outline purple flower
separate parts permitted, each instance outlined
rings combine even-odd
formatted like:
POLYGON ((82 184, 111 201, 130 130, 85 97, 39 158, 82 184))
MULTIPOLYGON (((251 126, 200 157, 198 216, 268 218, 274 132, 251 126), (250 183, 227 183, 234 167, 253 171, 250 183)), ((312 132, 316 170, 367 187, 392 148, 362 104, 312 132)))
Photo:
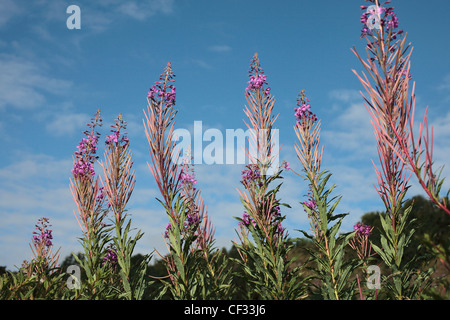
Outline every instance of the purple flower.
POLYGON ((261 175, 260 171, 257 165, 248 165, 245 167, 249 168, 241 171, 242 175, 242 179, 241 182, 244 186, 246 189, 249 184, 257 183, 260 187, 262 186, 261 175))
POLYGON ((129 143, 129 140, 126 135, 128 133, 124 132, 121 132, 121 129, 126 129, 127 126, 126 121, 123 120, 122 114, 121 112, 117 118, 116 117, 116 121, 115 125, 111 125, 112 129, 110 135, 106 135, 106 139, 105 144, 109 145, 113 143, 117 146, 121 143, 123 143, 123 147, 129 143))
POLYGON ((98 193, 96 197, 96 198, 99 203, 102 199, 103 200, 105 192, 104 189, 103 185, 101 188, 100 186, 98 193))
POLYGON ((71 171, 74 178, 88 177, 96 175, 93 166, 93 165, 98 156, 96 156, 97 151, 98 137, 99 134, 94 131, 96 125, 101 126, 100 110, 98 110, 95 117, 91 121, 91 123, 87 125, 92 128, 91 132, 87 131, 83 132, 88 138, 83 138, 77 147, 78 151, 75 151, 75 159, 73 167, 71 171))
POLYGON ((165 235, 165 238, 169 238, 168 232, 169 232, 170 229, 171 231, 171 225, 172 224, 168 223, 165 228, 166 229, 165 233, 164 237, 165 235))
POLYGON ((90 176, 88 175, 94 176, 95 174, 92 163, 88 162, 87 164, 84 159, 81 159, 75 163, 74 164, 73 168, 71 171, 74 177, 77 178, 75 177, 90 176))
POLYGON ((36 246, 44 245, 44 246, 48 247, 52 246, 52 244, 51 240, 53 239, 52 234, 52 230, 49 230, 46 228, 52 225, 48 224, 49 219, 44 217, 38 220, 38 224, 35 225, 36 230, 38 230, 38 232, 34 231, 33 241, 36 246))
POLYGON ((103 261, 102 266, 106 264, 110 264, 113 266, 115 266, 116 265, 118 260, 117 258, 117 254, 112 244, 107 249, 107 253, 103 259, 103 261))
MULTIPOLYGON (((279 205, 276 205, 276 206, 272 208, 271 216, 272 226, 276 227, 276 233, 281 234, 284 232, 285 228, 284 229, 281 223, 281 210, 279 205)), ((275 200, 276 203, 279 200, 275 200)))
MULTIPOLYGON (((248 86, 246 89, 247 91, 252 90, 256 90, 262 88, 264 84, 268 84, 266 81, 266 75, 262 74, 258 74, 256 75, 250 75, 250 81, 248 82, 248 86)), ((270 87, 269 90, 268 92, 270 92, 270 87)))
POLYGON ((308 208, 313 209, 316 207, 316 204, 314 200, 309 200, 311 201, 305 201, 304 203, 308 208))
POLYGON ((353 229, 356 231, 356 235, 360 237, 366 237, 370 236, 372 229, 372 227, 371 226, 362 224, 363 223, 358 222, 358 223, 354 225, 353 229))
POLYGON ((277 222, 279 221, 275 222, 274 221, 273 226, 277 227, 276 228, 276 232, 279 234, 282 234, 285 230, 282 225, 281 222, 277 222))
MULTIPOLYGON (((175 104, 176 94, 176 89, 174 85, 170 84, 166 86, 161 86, 164 82, 164 75, 160 75, 160 81, 156 82, 154 86, 149 90, 148 94, 148 98, 153 100, 153 101, 157 102, 156 99, 159 98, 163 100, 167 105, 173 105, 175 104)), ((172 74, 170 75, 169 76, 169 81, 175 81, 170 79, 175 75, 172 74)))
POLYGON ((246 95, 248 96, 250 91, 256 91, 262 88, 264 93, 267 96, 271 95, 270 94, 270 87, 268 87, 264 89, 264 85, 268 85, 269 83, 267 81, 267 76, 265 75, 263 70, 260 65, 259 60, 256 54, 255 54, 250 65, 249 76, 250 80, 248 81, 248 85, 246 89, 246 95))
POLYGON ((291 168, 289 166, 289 162, 284 161, 282 165, 286 170, 291 170, 291 168))
POLYGON ((189 183, 195 184, 198 182, 195 180, 194 173, 191 175, 188 173, 181 173, 180 177, 181 177, 182 182, 186 184, 191 184, 189 183))
POLYGON ((112 142, 118 143, 119 141, 119 139, 120 133, 116 131, 114 131, 111 135, 107 135, 106 138, 106 144, 108 144, 112 142))
POLYGON ((197 213, 192 214, 190 213, 189 213, 186 219, 186 223, 188 228, 193 226, 199 223, 200 221, 200 219, 197 213))
POLYGON ((240 225, 249 226, 251 222, 255 228, 256 227, 256 223, 252 217, 246 212, 248 211, 244 211, 244 212, 241 219, 243 220, 237 224, 240 225))
MULTIPOLYGON (((310 193, 308 193, 308 200, 304 201, 303 204, 311 210, 315 210, 317 209, 317 205, 314 199, 312 194, 310 193)), ((304 208, 305 212, 307 212, 306 209, 305 210, 304 208)))
POLYGON ((303 90, 298 94, 297 99, 297 105, 298 107, 294 109, 295 113, 294 114, 297 120, 297 123, 300 124, 304 121, 310 118, 313 122, 317 121, 317 116, 311 111, 311 107, 309 103, 308 104, 309 100, 306 98, 305 91, 303 90))

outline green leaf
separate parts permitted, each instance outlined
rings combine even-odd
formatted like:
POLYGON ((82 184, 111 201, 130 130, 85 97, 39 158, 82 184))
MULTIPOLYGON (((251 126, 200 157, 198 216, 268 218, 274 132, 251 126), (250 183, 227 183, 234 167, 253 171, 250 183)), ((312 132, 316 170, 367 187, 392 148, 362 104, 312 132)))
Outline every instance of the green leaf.
MULTIPOLYGON (((385 236, 383 235, 381 235, 380 238, 381 242, 385 255, 390 262, 391 262, 394 257, 394 253, 393 251, 394 249, 389 245, 385 236)), ((387 263, 387 261, 383 259, 386 263, 387 263)))
POLYGON ((392 264, 391 265, 391 260, 389 259, 388 258, 383 249, 382 249, 373 243, 372 242, 372 247, 374 250, 382 259, 386 264, 387 265, 390 267, 392 264))
POLYGON ((127 278, 127 276, 121 269, 120 274, 120 275, 122 279, 122 283, 125 291, 122 295, 124 297, 129 300, 133 299, 132 298, 132 293, 131 289, 130 284, 127 278))

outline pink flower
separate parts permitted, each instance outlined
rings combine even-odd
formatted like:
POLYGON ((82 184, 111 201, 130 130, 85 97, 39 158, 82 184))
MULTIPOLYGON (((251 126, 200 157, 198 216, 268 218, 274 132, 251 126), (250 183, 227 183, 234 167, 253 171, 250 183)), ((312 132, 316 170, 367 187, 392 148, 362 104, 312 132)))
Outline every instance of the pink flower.
POLYGON ((248 96, 250 91, 256 91, 260 89, 264 89, 263 93, 267 96, 270 95, 270 87, 264 88, 264 85, 268 85, 269 83, 267 81, 267 77, 264 73, 263 69, 259 66, 259 61, 256 55, 254 56, 250 65, 249 75, 250 79, 248 83, 248 85, 246 89, 246 95, 248 96))
POLYGON ((355 224, 353 228, 356 232, 357 236, 363 237, 366 236, 366 237, 370 236, 372 229, 372 227, 368 225, 365 225, 359 222, 356 224, 355 224))

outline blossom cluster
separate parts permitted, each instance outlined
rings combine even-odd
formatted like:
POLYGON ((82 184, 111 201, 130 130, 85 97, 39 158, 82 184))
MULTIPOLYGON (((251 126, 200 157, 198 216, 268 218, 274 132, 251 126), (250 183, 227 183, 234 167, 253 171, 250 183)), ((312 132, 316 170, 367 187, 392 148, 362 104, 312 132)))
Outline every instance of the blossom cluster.
POLYGON ((153 87, 149 90, 148 94, 148 98, 156 101, 156 97, 163 99, 167 106, 175 104, 176 93, 176 89, 174 85, 170 84, 167 85, 168 82, 175 82, 172 78, 176 76, 170 70, 166 74, 166 72, 160 75, 160 81, 157 81, 153 87))
MULTIPOLYGON (((201 221, 200 217, 197 210, 196 209, 194 213, 189 212, 184 223, 183 230, 185 232, 192 227, 193 227, 199 224, 201 221)), ((169 238, 169 232, 172 228, 172 227, 171 223, 168 223, 165 228, 164 238, 169 238)))
POLYGON ((127 125, 126 121, 123 120, 122 113, 120 113, 116 119, 114 125, 111 125, 112 130, 110 135, 106 135, 106 139, 105 143, 106 145, 110 145, 115 144, 115 148, 122 144, 122 146, 125 146, 129 144, 129 140, 127 136, 126 137, 127 132, 121 132, 121 129, 126 129, 127 125))
POLYGON ((289 167, 289 162, 285 161, 284 160, 281 167, 288 171, 292 169, 289 167))
MULTIPOLYGON (((262 88, 264 84, 268 84, 268 82, 266 80, 266 75, 262 74, 258 74, 256 75, 250 75, 250 81, 248 82, 248 86, 246 89, 246 91, 255 90, 262 88)), ((268 87, 265 89, 265 93, 268 95, 270 92, 270 87, 268 87)))
POLYGON ((93 166, 96 159, 98 159, 97 152, 97 146, 99 138, 99 133, 95 131, 95 126, 102 126, 102 120, 100 117, 100 110, 98 110, 95 116, 87 126, 91 128, 91 131, 86 130, 84 133, 88 138, 83 138, 77 147, 78 151, 75 151, 75 161, 73 167, 71 171, 75 179, 76 178, 95 176, 95 172, 93 166))
MULTIPOLYGON (((285 229, 282 225, 280 220, 281 216, 281 210, 279 205, 276 205, 276 206, 272 208, 270 217, 271 223, 272 226, 276 227, 276 232, 281 234, 282 233, 283 233, 285 229)), ((245 210, 241 218, 242 221, 239 222, 238 225, 247 227, 251 224, 255 227, 257 226, 256 222, 247 212, 245 210)))
POLYGON ((112 245, 110 245, 107 249, 107 253, 103 259, 103 261, 102 265, 109 264, 113 265, 112 266, 116 265, 118 261, 117 254, 112 245))
POLYGON ((298 123, 302 121, 301 120, 305 118, 310 117, 314 120, 312 121, 317 121, 317 116, 313 113, 311 112, 310 108, 311 108, 310 104, 305 104, 301 105, 297 108, 295 108, 295 116, 297 120, 298 123))
POLYGON ((356 232, 357 236, 364 237, 364 236, 366 237, 370 236, 371 232, 373 228, 371 226, 362 224, 363 223, 357 222, 359 223, 355 224, 353 228, 356 232))
POLYGON ((169 234, 168 234, 171 229, 171 223, 168 223, 165 228, 165 232, 164 236, 165 238, 169 238, 169 234))
POLYGON ((294 114, 297 120, 298 124, 307 119, 311 119, 313 122, 317 121, 317 116, 311 111, 311 107, 309 103, 309 101, 306 97, 305 92, 306 91, 302 90, 297 97, 297 105, 298 107, 294 109, 295 113, 294 114))
POLYGON ((255 228, 256 227, 256 223, 252 217, 246 212, 248 211, 244 211, 244 212, 241 219, 243 220, 237 224, 243 226, 247 226, 250 225, 251 222, 255 228))
POLYGON ((197 212, 193 212, 195 213, 188 213, 188 215, 185 222, 185 226, 188 228, 192 227, 192 226, 196 225, 200 222, 200 218, 197 212))
POLYGON ((280 220, 281 216, 281 210, 279 204, 272 209, 271 215, 272 225, 276 227, 277 228, 277 232, 281 234, 282 233, 284 232, 285 228, 283 228, 283 227, 280 220))
POLYGON ((98 140, 98 136, 94 135, 89 135, 88 138, 83 138, 77 147, 78 151, 75 151, 76 162, 74 163, 72 171, 71 171, 74 177, 80 177, 88 175, 94 176, 95 172, 93 166, 94 161, 99 157, 96 156, 98 140))
MULTIPOLYGON (((249 75, 250 81, 249 79, 248 85, 246 89, 246 95, 249 95, 249 92, 253 90, 254 91, 261 89, 263 89, 263 86, 269 84, 266 79, 267 79, 267 76, 265 75, 263 70, 259 64, 259 61, 256 55, 252 60, 251 64, 250 65, 249 75)), ((270 93, 271 88, 269 87, 268 87, 264 89, 264 93, 267 95, 271 94, 270 93)))
POLYGON ((48 224, 49 219, 44 217, 38 220, 38 224, 35 225, 36 229, 38 232, 34 231, 33 241, 36 246, 39 246, 41 243, 47 247, 53 246, 51 240, 53 239, 52 234, 52 230, 48 230, 47 227, 52 226, 48 224))
MULTIPOLYGON (((317 205, 312 194, 313 193, 308 193, 308 199, 302 203, 311 210, 315 210, 317 207, 317 205)), ((306 213, 306 209, 304 209, 305 211, 306 213)))
POLYGON ((194 172, 191 174, 190 175, 187 171, 186 173, 181 172, 180 176, 182 183, 187 184, 196 184, 197 182, 197 180, 195 178, 194 172))
POLYGON ((156 97, 161 97, 169 104, 173 104, 175 103, 176 93, 176 89, 172 84, 167 87, 162 88, 159 84, 155 84, 150 90, 148 94, 148 98, 152 98, 153 99, 156 97), (169 90, 171 91, 167 92, 167 88, 171 89, 169 90))
POLYGON ((261 187, 263 184, 261 180, 261 173, 257 165, 248 165, 245 167, 249 168, 241 171, 242 175, 242 179, 241 182, 244 186, 246 188, 250 185, 254 183, 259 183, 257 184, 261 187))
POLYGON ((129 143, 129 140, 127 136, 122 134, 122 137, 119 131, 112 131, 112 134, 106 136, 106 140, 105 143, 108 144, 114 143, 118 144, 119 142, 123 142, 125 145, 129 143))

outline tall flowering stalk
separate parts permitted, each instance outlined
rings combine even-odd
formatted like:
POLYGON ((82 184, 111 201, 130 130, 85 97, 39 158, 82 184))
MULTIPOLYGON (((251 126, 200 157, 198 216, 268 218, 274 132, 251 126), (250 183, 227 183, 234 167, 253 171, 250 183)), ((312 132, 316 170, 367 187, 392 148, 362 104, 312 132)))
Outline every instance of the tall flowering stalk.
POLYGON ((195 240, 191 245, 190 252, 196 258, 198 271, 195 280, 198 284, 200 290, 195 298, 204 299, 226 299, 232 290, 231 285, 231 270, 228 265, 228 259, 223 255, 222 250, 217 250, 214 245, 215 228, 212 223, 202 196, 201 191, 196 185, 195 171, 193 167, 190 163, 190 150, 182 165, 181 184, 181 196, 186 206, 187 214, 187 218, 185 222, 185 232, 194 232, 195 240))
POLYGON ((60 248, 55 252, 53 252, 52 234, 51 225, 48 218, 42 217, 35 226, 35 229, 32 242, 29 244, 32 252, 32 258, 30 262, 24 262, 22 271, 26 273, 26 276, 30 279, 34 279, 35 286, 30 292, 30 299, 51 297, 54 293, 60 293, 61 289, 60 281, 62 281, 62 275, 57 264, 60 253, 60 248))
POLYGON ((104 178, 104 183, 102 182, 103 192, 108 201, 108 206, 113 215, 113 223, 116 235, 111 238, 115 246, 110 246, 104 260, 114 266, 118 263, 121 282, 119 289, 120 291, 119 297, 123 297, 127 299, 138 299, 142 298, 146 284, 144 277, 149 258, 147 255, 138 270, 131 270, 131 259, 136 243, 144 234, 139 230, 133 239, 129 234, 131 227, 131 219, 127 219, 126 206, 132 194, 135 184, 135 171, 132 169, 133 163, 129 140, 124 130, 127 125, 120 113, 112 126, 111 134, 106 136, 106 142, 105 159, 100 164, 103 170, 104 178))
POLYGON ((150 148, 150 152, 152 163, 149 167, 162 196, 160 202, 164 207, 169 220, 165 233, 169 253, 166 257, 162 257, 167 269, 169 281, 162 280, 165 285, 164 290, 160 291, 160 296, 164 295, 168 289, 173 299, 184 299, 211 298, 221 293, 218 285, 222 272, 216 272, 219 265, 217 259, 211 259, 211 254, 214 230, 209 219, 200 192, 196 187, 195 173, 188 163, 182 163, 180 156, 176 152, 176 140, 173 134, 174 126, 174 119, 177 112, 173 108, 175 102, 176 90, 173 84, 175 76, 169 62, 159 80, 150 90, 147 97, 148 106, 144 121, 145 131, 150 148), (208 275, 203 275, 199 268, 206 260, 208 275))
POLYGON ((31 243, 29 244, 32 253, 32 257, 30 261, 24 261, 18 272, 8 272, 0 277, 0 299, 23 300, 46 299, 59 299, 64 291, 63 279, 64 275, 57 264, 59 257, 60 249, 53 253, 53 237, 48 218, 43 217, 39 219, 34 231, 31 243))
POLYGON ((272 176, 268 174, 269 168, 275 165, 274 160, 278 152, 275 148, 272 133, 273 127, 276 117, 271 116, 275 100, 270 93, 270 88, 264 86, 268 84, 257 54, 255 54, 251 62, 249 73, 250 80, 245 94, 248 105, 244 110, 251 123, 246 125, 251 129, 250 145, 253 145, 254 150, 246 150, 250 163, 242 173, 242 184, 245 190, 238 190, 245 209, 242 218, 236 218, 239 222, 239 228, 237 233, 241 243, 235 243, 241 257, 240 263, 245 273, 243 276, 250 279, 248 291, 250 298, 253 291, 261 299, 297 299, 303 295, 303 288, 298 276, 298 269, 291 268, 292 258, 288 255, 293 246, 288 243, 288 234, 281 224, 285 217, 281 215, 281 206, 289 206, 281 203, 277 196, 281 184, 275 187, 269 187, 278 179, 282 179, 283 167, 288 168, 287 163, 278 168, 272 176))
MULTIPOLYGON (((369 238, 374 228, 359 222, 353 226, 355 231, 353 238, 349 242, 349 246, 353 249, 357 256, 360 262, 362 268, 366 273, 369 266, 369 262, 373 259, 372 257, 376 254, 372 252, 372 245, 369 238)), ((363 290, 361 284, 358 273, 356 276, 357 277, 358 287, 360 295, 360 300, 364 300, 363 290)), ((366 298, 370 297, 376 300, 377 298, 377 288, 373 295, 373 290, 369 291, 366 298)), ((367 275, 367 279, 370 277, 367 275)))
POLYGON ((88 125, 90 129, 83 132, 86 136, 79 144, 75 153, 74 161, 70 183, 70 187, 77 209, 75 216, 83 233, 83 237, 80 240, 85 252, 82 261, 75 254, 74 257, 80 264, 86 273, 88 280, 88 284, 85 288, 86 295, 90 298, 101 298, 104 291, 104 281, 108 276, 106 270, 102 267, 103 259, 108 241, 109 241, 108 230, 104 221, 108 209, 103 208, 105 199, 99 176, 95 176, 94 163, 98 158, 97 153, 99 134, 95 127, 103 125, 99 108, 94 117, 88 125))
MULTIPOLYGON (((368 103, 376 130, 377 138, 385 144, 416 176, 420 185, 431 200, 441 209, 450 214, 448 206, 448 196, 441 198, 439 194, 444 180, 440 178, 440 172, 436 173, 433 169, 433 128, 429 129, 427 116, 428 106, 425 112, 422 123, 420 125, 417 141, 414 137, 413 131, 415 110, 415 82, 412 86, 411 94, 409 96, 409 82, 412 78, 410 72, 410 60, 412 49, 407 53, 410 45, 405 47, 406 35, 400 40, 404 33, 403 30, 397 30, 399 25, 397 16, 391 7, 384 8, 376 1, 371 1, 377 9, 373 12, 365 6, 361 6, 368 11, 362 15, 361 20, 364 24, 362 35, 368 42, 367 48, 371 61, 366 62, 353 50, 375 82, 376 86, 383 88, 377 95, 367 78, 358 77, 368 92, 371 99, 368 103), (371 26, 368 16, 378 21, 377 28, 368 29, 367 25, 371 26)), ((387 1, 383 5, 391 2, 387 1)))
POLYGON ((43 217, 38 220, 38 224, 35 225, 36 231, 33 232, 33 240, 30 246, 32 253, 32 261, 28 264, 27 273, 28 275, 34 274, 43 275, 46 271, 50 271, 56 268, 59 257, 60 248, 54 253, 52 253, 53 249, 53 245, 52 240, 53 239, 52 232, 49 228, 50 226, 48 218, 43 217))
POLYGON ((406 43, 406 36, 402 30, 398 30, 398 19, 392 7, 383 7, 388 1, 380 5, 377 0, 371 0, 371 7, 361 6, 366 11, 360 19, 363 24, 362 35, 367 42, 366 50, 368 58, 364 60, 353 47, 353 51, 363 65, 369 76, 363 72, 361 76, 353 70, 368 94, 368 98, 363 96, 372 119, 381 169, 375 167, 378 183, 377 191, 386 208, 386 215, 380 215, 384 233, 381 237, 382 248, 373 245, 374 249, 393 272, 392 283, 388 283, 395 299, 412 298, 416 296, 421 282, 417 280, 410 286, 411 279, 417 272, 410 267, 412 261, 404 262, 403 257, 404 249, 408 246, 414 231, 411 227, 412 221, 408 218, 413 204, 407 208, 403 208, 404 199, 408 189, 410 176, 413 171, 432 200, 439 204, 438 192, 442 183, 437 181, 431 168, 432 160, 432 136, 430 141, 428 137, 428 130, 425 113, 424 123, 427 128, 427 134, 424 141, 426 149, 426 162, 421 163, 422 152, 421 147, 423 125, 421 126, 418 143, 414 144, 413 127, 415 101, 414 84, 410 96, 410 61, 412 50, 406 43))
POLYGON ((297 108, 294 109, 295 113, 295 117, 297 121, 294 129, 299 143, 294 146, 298 157, 304 169, 304 171, 307 176, 303 176, 304 179, 310 180, 317 186, 317 175, 319 174, 323 153, 324 146, 320 147, 320 121, 314 113, 312 113, 310 104, 306 96, 305 90, 302 90, 297 97, 297 108))
POLYGON ((297 106, 295 110, 296 124, 294 128, 298 139, 295 148, 298 158, 302 166, 303 173, 295 173, 309 182, 309 199, 301 203, 308 216, 312 234, 300 230, 307 238, 313 241, 316 249, 307 249, 316 264, 313 268, 320 281, 319 292, 324 299, 339 300, 352 298, 353 285, 349 283, 349 278, 354 267, 353 265, 344 261, 345 248, 353 234, 338 234, 343 218, 348 214, 333 214, 341 198, 334 197, 330 200, 329 198, 335 186, 326 189, 331 174, 320 170, 322 160, 323 150, 320 146, 320 121, 312 111, 304 90, 302 90, 297 97, 297 106), (338 221, 332 224, 334 220, 338 221))

